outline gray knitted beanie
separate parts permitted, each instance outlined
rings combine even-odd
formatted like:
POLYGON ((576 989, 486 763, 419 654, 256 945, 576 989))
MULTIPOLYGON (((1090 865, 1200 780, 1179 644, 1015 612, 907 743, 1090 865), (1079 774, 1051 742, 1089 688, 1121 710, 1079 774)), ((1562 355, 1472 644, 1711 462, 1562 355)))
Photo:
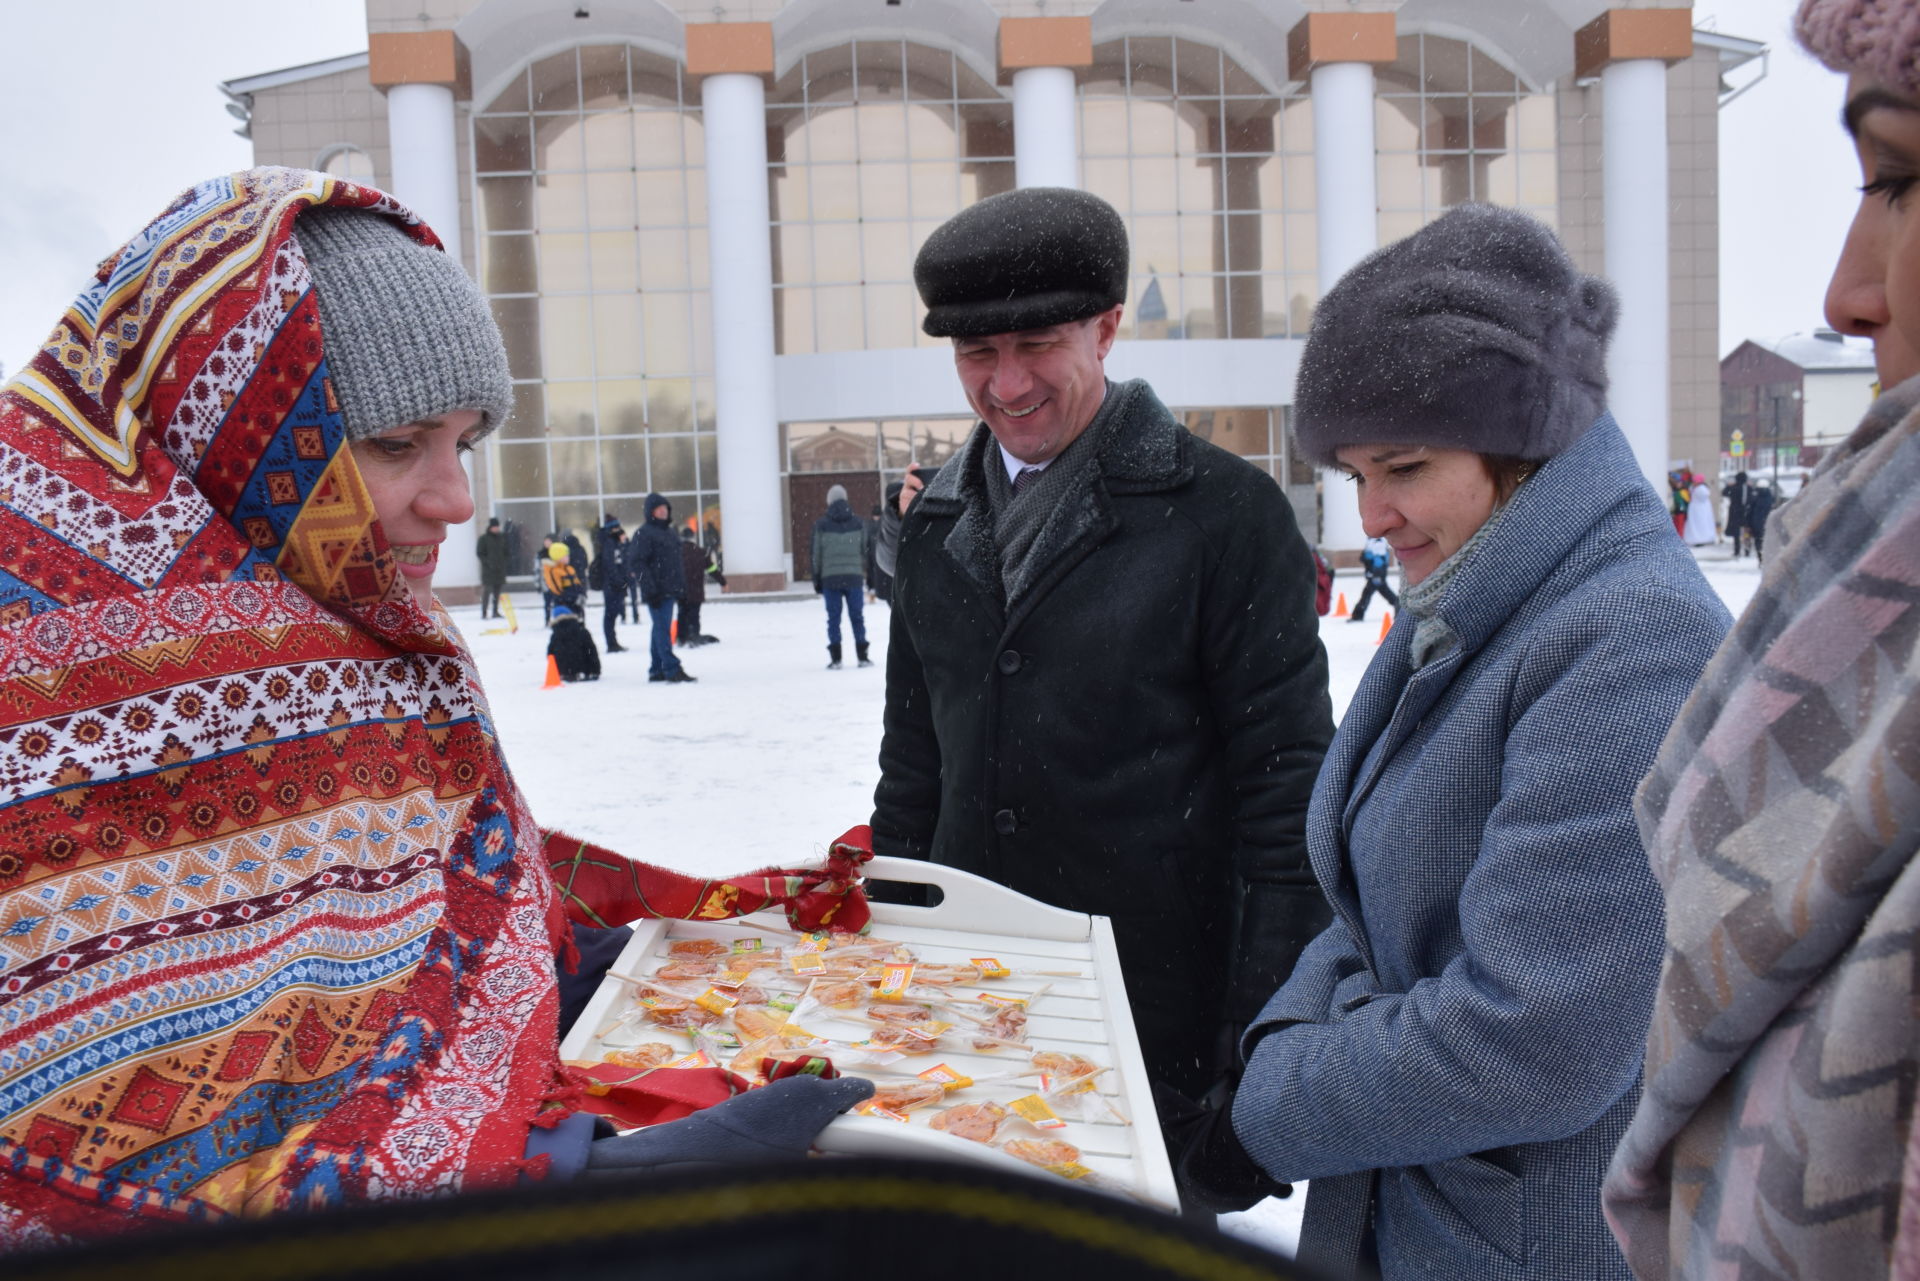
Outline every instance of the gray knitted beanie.
POLYGON ((388 217, 357 210, 317 207, 300 214, 293 231, 313 277, 330 375, 349 440, 365 439, 410 422, 463 409, 481 410, 484 434, 503 424, 512 410, 511 376, 502 339, 484 298, 459 263, 443 251, 416 242, 388 217))
POLYGON ((1377 251, 1348 271, 1317 306, 1295 384, 1294 429, 1303 456, 1320 465, 1333 464, 1335 451, 1348 445, 1390 443, 1465 449, 1488 455, 1544 460, 1564 451, 1605 409, 1607 381, 1605 354, 1619 308, 1611 285, 1577 271, 1551 230, 1526 214, 1485 204, 1456 206, 1417 233, 1377 251))

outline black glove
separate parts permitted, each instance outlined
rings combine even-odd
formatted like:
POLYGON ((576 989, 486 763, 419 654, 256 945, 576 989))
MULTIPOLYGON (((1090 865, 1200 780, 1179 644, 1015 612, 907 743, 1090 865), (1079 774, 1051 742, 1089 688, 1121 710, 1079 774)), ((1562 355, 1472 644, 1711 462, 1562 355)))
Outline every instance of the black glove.
POLYGON ((1291 1185, 1274 1180, 1252 1160, 1232 1129, 1233 1082, 1218 1081, 1202 1103, 1186 1105, 1195 1110, 1184 1118, 1178 1149, 1172 1153, 1176 1180, 1184 1208, 1218 1214, 1245 1210, 1267 1197, 1291 1196, 1291 1185))
POLYGON ((742 1094, 675 1122, 593 1141, 584 1176, 621 1176, 641 1170, 711 1167, 748 1163, 765 1163, 805 1156, 817 1135, 834 1117, 873 1094, 872 1082, 855 1078, 824 1079, 800 1074, 742 1094))
POLYGON ((813 589, 817 595, 823 594, 823 583, 818 577, 812 580, 813 589))

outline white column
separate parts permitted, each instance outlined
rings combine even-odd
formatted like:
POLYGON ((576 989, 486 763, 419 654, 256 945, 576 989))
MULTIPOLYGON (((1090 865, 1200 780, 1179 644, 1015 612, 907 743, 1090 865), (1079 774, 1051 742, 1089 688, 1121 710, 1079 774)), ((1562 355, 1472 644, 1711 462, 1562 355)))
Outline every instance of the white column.
MULTIPOLYGON (((388 90, 388 114, 392 173, 388 190, 431 225, 455 262, 461 262, 461 235, 453 89, 436 84, 398 84, 388 90)), ((447 591, 454 600, 480 584, 480 573, 475 549, 476 529, 484 528, 484 520, 450 528, 441 550, 434 582, 437 591, 447 591)), ((471 464, 463 461, 472 490, 471 464)))
POLYGON ((1015 172, 1016 187, 1044 186, 1077 188, 1079 184, 1077 128, 1077 92, 1075 72, 1064 67, 1036 67, 1017 70, 1013 76, 1015 172))
POLYGON ((710 277, 723 548, 728 576, 779 575, 785 585, 774 373, 775 352, 764 84, 756 74, 725 73, 706 76, 702 83, 710 260, 710 277))
POLYGON ((1654 58, 1616 61, 1602 68, 1604 231, 1605 269, 1620 295, 1621 315, 1608 352, 1609 403, 1650 483, 1663 495, 1670 445, 1669 173, 1665 63, 1654 58))
MULTIPOLYGON (((1310 89, 1313 109, 1318 287, 1323 297, 1347 270, 1377 247, 1374 71, 1370 63, 1321 63, 1310 71, 1310 89)), ((1353 485, 1337 472, 1322 471, 1322 545, 1333 550, 1358 550, 1365 540, 1353 485)))

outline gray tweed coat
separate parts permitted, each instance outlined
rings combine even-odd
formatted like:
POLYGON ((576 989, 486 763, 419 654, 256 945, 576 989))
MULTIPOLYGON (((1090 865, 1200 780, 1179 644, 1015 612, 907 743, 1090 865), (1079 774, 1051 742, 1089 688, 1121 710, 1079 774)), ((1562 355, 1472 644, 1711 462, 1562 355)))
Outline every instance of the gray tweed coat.
POLYGON ((1460 640, 1415 673, 1408 662, 1412 619, 1400 618, 1359 686, 1318 779, 1308 818, 1309 858, 1336 914, 1244 1037, 1249 1060, 1232 1117, 1248 1152, 1277 1179, 1312 1179, 1300 1254, 1338 1276, 1353 1266, 1371 1200, 1382 1275, 1484 1281, 1626 1277, 1627 1271, 1601 1216, 1599 1193, 1609 1156, 1633 1109, 1662 947, 1661 901, 1636 829, 1631 798, 1672 720, 1729 625, 1729 616, 1678 539, 1613 420, 1606 415, 1519 489, 1490 538, 1456 575, 1437 611, 1460 640))

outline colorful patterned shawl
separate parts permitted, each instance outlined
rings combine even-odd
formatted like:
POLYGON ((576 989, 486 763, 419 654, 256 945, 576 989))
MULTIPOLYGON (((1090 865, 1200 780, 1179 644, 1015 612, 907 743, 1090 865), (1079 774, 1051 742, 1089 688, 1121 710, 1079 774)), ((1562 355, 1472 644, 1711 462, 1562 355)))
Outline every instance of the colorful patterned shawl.
POLYGON ((1771 519, 1763 584, 1677 720, 1639 797, 1642 833, 1668 902, 1667 952, 1648 1043, 1644 1095, 1605 1184, 1606 1213, 1639 1278, 1886 1278, 1900 1233, 1901 1196, 1920 1060, 1920 671, 1920 378, 1887 393, 1806 490, 1771 519))
POLYGON ((865 907, 846 887, 860 853, 840 845, 827 871, 702 884, 552 837, 535 824, 500 755, 472 661, 446 617, 420 609, 401 581, 344 438, 307 266, 290 230, 301 209, 320 203, 380 210, 432 246, 432 232, 384 194, 311 173, 263 168, 196 186, 101 268, 26 370, 0 391, 0 1241, 15 1243, 109 1230, 142 1218, 207 1218, 499 1183, 521 1170, 528 1128, 573 1096, 557 1059, 555 952, 569 950, 567 919, 614 923, 645 915, 720 917, 787 902, 798 925, 860 929, 865 907), (547 859, 563 863, 568 891, 559 893, 547 859))

